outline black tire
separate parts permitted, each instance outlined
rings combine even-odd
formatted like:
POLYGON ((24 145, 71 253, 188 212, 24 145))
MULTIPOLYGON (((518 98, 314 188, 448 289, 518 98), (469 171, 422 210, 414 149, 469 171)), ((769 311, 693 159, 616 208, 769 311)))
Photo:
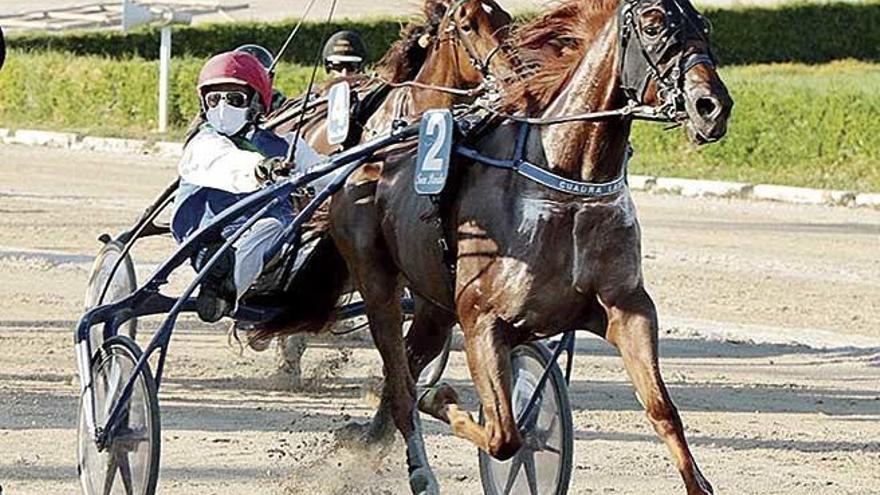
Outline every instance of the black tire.
POLYGON ((5 62, 6 54, 6 49, 4 37, 2 29, 0 29, 0 68, 1 70, 5 62))
MULTIPOLYGON (((573 455, 573 424, 567 384, 556 362, 550 362, 552 356, 546 346, 540 343, 529 343, 516 347, 512 353, 514 380, 512 395, 515 415, 519 413, 528 402, 545 368, 550 365, 550 374, 545 386, 537 418, 524 437, 524 446, 513 458, 506 461, 498 461, 482 450, 479 451, 480 472, 484 493, 488 495, 518 494, 537 495, 566 495, 571 479, 573 455), (528 473, 530 463, 532 468, 532 477, 528 473), (551 392, 550 401, 547 400, 547 391, 551 392), (511 479, 511 470, 517 468, 511 479)), ((482 409, 480 413, 480 423, 485 422, 482 409)))
MULTIPOLYGON (((129 407, 115 436, 103 453, 98 451, 86 425, 85 401, 90 400, 90 395, 82 394, 80 400, 77 459, 81 490, 84 495, 101 495, 105 493, 108 472, 113 465, 113 474, 109 479, 111 494, 137 495, 155 495, 159 473, 160 451, 160 426, 157 388, 148 364, 138 373, 129 403, 129 407), (126 462, 118 464, 110 464, 110 455, 122 455, 126 462), (132 464, 132 455, 136 456, 132 464)), ((122 334, 107 340, 92 359, 93 386, 97 421, 97 426, 103 426, 112 407, 131 375, 142 352, 135 342, 122 334)))
MULTIPOLYGON (((91 270, 85 296, 84 306, 86 310, 97 306, 108 281, 110 273, 122 253, 124 246, 116 241, 109 241, 102 248, 96 257, 91 270)), ((118 268, 102 302, 103 304, 115 302, 133 293, 137 287, 135 267, 130 255, 126 254, 125 258, 118 268)), ((132 318, 120 326, 119 332, 135 340, 137 332, 137 318, 132 318)), ((101 347, 103 339, 103 326, 97 326, 92 329, 91 340, 93 352, 101 347)))

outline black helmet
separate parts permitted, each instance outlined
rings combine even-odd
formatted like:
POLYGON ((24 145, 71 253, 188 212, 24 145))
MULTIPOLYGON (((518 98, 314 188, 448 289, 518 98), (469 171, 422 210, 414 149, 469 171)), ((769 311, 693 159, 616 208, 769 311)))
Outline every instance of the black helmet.
POLYGON ((254 44, 245 44, 235 49, 234 52, 240 52, 247 53, 254 56, 265 68, 268 72, 271 69, 274 63, 274 56, 265 47, 254 44))
POLYGON ((364 63, 367 57, 367 52, 366 47, 360 36, 357 32, 345 30, 346 31, 340 31, 331 36, 326 43, 323 50, 323 58, 325 65, 328 69, 337 65, 352 65, 359 67, 364 63))

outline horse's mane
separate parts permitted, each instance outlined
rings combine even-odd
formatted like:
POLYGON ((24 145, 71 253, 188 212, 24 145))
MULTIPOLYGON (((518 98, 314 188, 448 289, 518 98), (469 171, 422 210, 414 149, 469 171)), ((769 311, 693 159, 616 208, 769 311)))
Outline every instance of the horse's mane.
POLYGON ((450 5, 450 0, 426 0, 422 6, 421 13, 421 18, 410 22, 402 29, 400 39, 394 42, 386 53, 377 64, 376 69, 379 74, 387 80, 397 83, 414 79, 427 57, 428 52, 427 47, 422 46, 424 37, 433 38, 437 35, 439 26, 450 5))
POLYGON ((505 87, 501 108, 507 112, 538 112, 545 109, 554 99, 577 70, 592 40, 607 22, 610 11, 618 7, 620 0, 561 0, 556 8, 517 28, 512 34, 508 44, 517 56, 517 65, 514 69, 519 77, 505 87))

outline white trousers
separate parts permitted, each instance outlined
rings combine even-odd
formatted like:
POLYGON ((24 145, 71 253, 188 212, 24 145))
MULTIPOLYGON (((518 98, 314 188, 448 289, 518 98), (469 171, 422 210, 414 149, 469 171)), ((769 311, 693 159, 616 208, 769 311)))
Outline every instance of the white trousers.
POLYGON ((281 238, 284 228, 283 223, 274 218, 264 218, 259 220, 235 242, 235 257, 234 280, 237 292, 237 298, 241 297, 262 273, 266 260, 267 253, 281 238))

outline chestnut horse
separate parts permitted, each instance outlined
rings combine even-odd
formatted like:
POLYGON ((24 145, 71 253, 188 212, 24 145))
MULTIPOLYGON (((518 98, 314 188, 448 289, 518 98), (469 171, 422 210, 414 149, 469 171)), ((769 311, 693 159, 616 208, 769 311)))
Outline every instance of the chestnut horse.
POLYGON ((486 417, 482 426, 460 407, 454 389, 442 385, 423 397, 421 408, 451 425, 453 431, 500 460, 514 456, 522 443, 511 405, 511 349, 522 343, 582 327, 604 337, 619 350, 626 370, 654 428, 669 449, 690 494, 712 494, 711 485, 701 473, 685 439, 682 422, 662 379, 657 356, 658 321, 655 306, 644 286, 641 264, 640 229, 633 203, 624 181, 632 112, 622 110, 650 106, 657 112, 641 111, 643 118, 669 117, 685 125, 689 137, 698 145, 723 138, 733 103, 715 68, 708 43, 708 25, 687 0, 569 0, 519 30, 511 44, 519 51, 521 81, 506 84, 502 111, 536 117, 530 120, 514 117, 496 123, 461 145, 453 166, 459 179, 447 185, 450 202, 439 211, 447 230, 424 220, 437 210, 434 202, 413 192, 414 157, 411 148, 387 157, 377 185, 367 187, 354 179, 332 201, 332 232, 366 302, 370 327, 385 364, 386 388, 383 397, 408 442, 411 468, 433 482, 428 465, 418 465, 418 425, 413 378, 440 350, 455 320, 461 323, 468 365, 486 417), (485 157, 527 163, 583 193, 555 189, 508 168, 489 166, 485 157), (419 296, 416 316, 404 345, 398 301, 403 283, 419 296), (455 275, 448 272, 438 240, 445 234, 456 255, 455 275), (463 159, 465 148, 475 152, 463 159), (359 204, 361 216, 351 215, 359 204))

